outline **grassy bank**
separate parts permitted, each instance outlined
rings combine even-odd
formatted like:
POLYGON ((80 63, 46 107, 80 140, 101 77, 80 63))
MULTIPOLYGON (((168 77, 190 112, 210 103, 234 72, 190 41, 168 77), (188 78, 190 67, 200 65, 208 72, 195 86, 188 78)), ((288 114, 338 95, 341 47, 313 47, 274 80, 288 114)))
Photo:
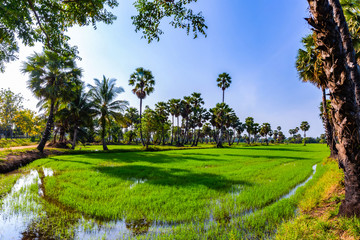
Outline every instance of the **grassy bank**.
POLYGON ((29 139, 0 139, 0 148, 5 148, 21 146, 27 146, 36 144, 36 142, 31 142, 31 140, 29 139))
POLYGON ((325 174, 321 177, 317 183, 306 190, 304 197, 299 203, 300 209, 300 215, 292 221, 283 224, 278 230, 276 237, 277 240, 294 239, 360 239, 360 218, 345 218, 337 216, 341 202, 344 197, 343 174, 335 161, 328 161, 323 165, 326 170, 325 174))

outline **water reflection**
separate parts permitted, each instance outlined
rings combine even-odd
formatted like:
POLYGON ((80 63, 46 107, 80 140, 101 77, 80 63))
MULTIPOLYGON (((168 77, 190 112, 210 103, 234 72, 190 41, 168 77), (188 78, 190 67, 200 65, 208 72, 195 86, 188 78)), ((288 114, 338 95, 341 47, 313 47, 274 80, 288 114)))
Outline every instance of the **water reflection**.
MULTIPOLYGON (((128 239, 140 235, 145 238, 155 238, 160 235, 168 233, 175 227, 182 223, 171 223, 156 221, 150 221, 145 217, 135 220, 129 220, 125 219, 114 221, 101 221, 86 217, 52 200, 47 197, 44 185, 46 178, 53 176, 54 172, 50 169, 43 168, 38 171, 34 170, 18 179, 11 191, 3 200, 2 207, 0 210, 0 239, 8 240, 17 239, 27 240, 38 239, 79 239, 83 240, 92 239, 128 239)), ((204 226, 203 230, 205 231, 215 224, 226 226, 232 222, 235 217, 246 217, 258 210, 250 210, 235 215, 235 210, 221 209, 226 205, 218 200, 213 203, 220 209, 216 214, 212 211, 208 220, 201 223, 194 221, 193 224, 204 226)), ((278 201, 292 196, 298 188, 304 185, 311 180, 316 171, 316 164, 313 167, 313 174, 304 182, 298 185, 287 194, 280 198, 278 201)), ((231 194, 233 201, 243 190, 242 185, 235 185, 229 194, 231 194)), ((146 183, 147 179, 130 179, 134 182, 130 186, 130 190, 138 184, 146 183)))

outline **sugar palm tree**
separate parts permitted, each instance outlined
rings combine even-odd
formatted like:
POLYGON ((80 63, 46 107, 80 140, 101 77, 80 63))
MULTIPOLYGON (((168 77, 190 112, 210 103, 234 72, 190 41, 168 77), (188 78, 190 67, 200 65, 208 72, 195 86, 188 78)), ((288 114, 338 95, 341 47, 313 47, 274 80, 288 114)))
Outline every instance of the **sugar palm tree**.
POLYGON ((328 145, 331 151, 331 156, 336 158, 338 152, 336 148, 336 144, 333 131, 333 128, 328 112, 326 111, 327 101, 326 97, 327 79, 323 69, 323 62, 321 56, 320 50, 317 49, 316 44, 316 34, 312 34, 302 39, 304 49, 299 49, 296 62, 296 67, 298 71, 300 79, 304 82, 309 82, 322 90, 322 98, 323 110, 322 117, 326 135, 328 145))
POLYGON ((223 103, 217 103, 215 108, 210 109, 210 111, 212 115, 212 124, 214 124, 219 131, 219 134, 216 134, 217 149, 218 148, 222 148, 223 146, 222 144, 224 131, 224 127, 230 113, 231 114, 233 111, 227 104, 223 103))
POLYGON ((150 71, 140 67, 141 68, 137 68, 133 74, 131 74, 129 81, 129 85, 134 87, 132 91, 140 100, 140 136, 143 147, 145 145, 142 134, 142 127, 141 123, 142 113, 142 103, 143 99, 144 99, 154 91, 154 87, 155 83, 154 77, 150 71))
POLYGON ((310 126, 308 122, 307 121, 303 121, 300 126, 300 128, 304 133, 304 147, 306 144, 306 133, 310 128, 310 126))
POLYGON ((267 135, 268 135, 270 131, 271 133, 271 125, 268 123, 263 123, 261 126, 260 131, 260 135, 266 138, 265 140, 267 145, 268 145, 268 139, 267 135))
POLYGON ((231 78, 229 74, 224 72, 225 73, 220 74, 217 79, 218 86, 217 84, 217 86, 221 88, 223 92, 222 101, 224 104, 224 94, 226 89, 230 87, 231 82, 231 78))
POLYGON ((28 87, 41 102, 49 101, 49 113, 46 127, 41 140, 37 148, 42 153, 46 143, 49 140, 54 123, 54 116, 55 106, 58 101, 64 100, 68 100, 72 98, 73 89, 78 85, 79 80, 82 75, 82 70, 76 66, 75 58, 63 56, 51 51, 46 51, 41 54, 35 53, 29 57, 22 67, 21 71, 24 73, 29 73, 30 77, 27 83, 28 87))
POLYGON ((177 119, 178 125, 179 128, 179 118, 178 120, 180 113, 180 104, 181 100, 179 99, 171 99, 168 101, 169 111, 172 116, 172 128, 171 143, 170 143, 172 146, 173 142, 173 134, 175 126, 173 125, 175 125, 174 121, 175 123, 174 117, 178 118, 177 119))
POLYGON ((103 150, 108 150, 105 139, 106 133, 106 128, 109 123, 113 120, 120 121, 122 117, 121 113, 127 108, 129 102, 122 100, 115 100, 118 94, 119 94, 125 91, 122 87, 115 87, 116 79, 109 79, 104 76, 101 81, 98 79, 94 78, 95 86, 89 84, 88 86, 90 89, 89 93, 93 102, 96 116, 100 116, 99 120, 101 128, 101 133, 103 148, 103 150))

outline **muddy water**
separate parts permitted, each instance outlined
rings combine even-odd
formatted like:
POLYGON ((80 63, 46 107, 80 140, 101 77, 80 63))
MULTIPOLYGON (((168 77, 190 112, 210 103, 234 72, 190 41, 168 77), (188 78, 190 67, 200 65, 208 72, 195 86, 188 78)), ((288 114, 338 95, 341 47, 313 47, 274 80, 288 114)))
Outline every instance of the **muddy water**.
MULTIPOLYGON (((116 221, 104 222, 85 217, 79 214, 62 219, 65 223, 61 231, 66 231, 66 235, 62 235, 55 231, 50 229, 63 215, 67 215, 66 208, 54 214, 54 213, 48 210, 41 200, 47 201, 44 185, 45 179, 53 176, 54 172, 50 169, 43 168, 39 171, 34 170, 18 179, 11 191, 2 201, 2 207, 0 210, 0 240, 4 240, 21 239, 25 240, 40 239, 82 239, 86 240, 91 239, 129 239, 138 235, 151 239, 163 234, 169 233, 173 227, 178 226, 180 223, 169 223, 157 221, 149 221, 145 219, 141 219, 134 221, 127 221, 124 219, 116 221)), ((227 219, 217 219, 210 213, 210 218, 204 222, 204 230, 209 229, 211 225, 225 222, 229 223, 234 217, 246 217, 258 210, 254 209, 238 215, 223 216, 227 219)), ((278 201, 288 198, 295 194, 296 190, 311 180, 316 171, 316 164, 313 167, 313 174, 305 181, 294 188, 288 193, 280 198, 278 201)), ((230 194, 235 199, 243 190, 242 186, 234 186, 230 194)), ((139 184, 145 183, 147 179, 129 179, 134 182, 130 186, 130 190, 139 184)), ((222 205, 218 200, 217 205, 222 205)))

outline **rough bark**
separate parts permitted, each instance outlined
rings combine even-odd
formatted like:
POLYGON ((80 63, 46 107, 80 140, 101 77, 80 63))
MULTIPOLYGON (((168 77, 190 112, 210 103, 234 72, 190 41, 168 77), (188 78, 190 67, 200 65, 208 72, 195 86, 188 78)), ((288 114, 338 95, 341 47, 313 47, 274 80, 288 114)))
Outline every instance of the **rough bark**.
POLYGON ((103 116, 101 120, 102 122, 101 121, 102 129, 102 140, 103 150, 106 151, 108 150, 108 148, 106 144, 106 138, 105 140, 106 132, 106 122, 104 117, 103 116))
POLYGON ((324 63, 324 70, 328 81, 327 86, 332 97, 331 103, 334 110, 332 114, 332 120, 338 139, 337 147, 339 154, 339 164, 343 167, 345 174, 345 198, 342 203, 339 210, 339 215, 346 216, 360 216, 360 134, 359 130, 360 126, 358 88, 360 79, 360 75, 357 63, 355 57, 350 34, 340 4, 338 0, 308 0, 312 17, 308 22, 313 27, 317 34, 317 43, 321 52, 324 63))
MULTIPOLYGON (((142 128, 142 120, 141 122, 142 118, 142 98, 140 98, 140 115, 139 113, 140 117, 140 139, 143 146, 145 146, 144 139, 143 141, 142 128)), ((146 148, 147 150, 147 145, 146 148)))
POLYGON ((336 143, 333 134, 333 128, 330 121, 327 109, 327 104, 326 93, 325 88, 322 88, 322 95, 323 93, 322 100, 323 112, 322 114, 323 122, 325 130, 327 145, 329 146, 331 153, 330 157, 336 159, 337 159, 338 155, 338 152, 336 148, 336 143))
POLYGON ((43 151, 47 141, 49 140, 51 135, 51 131, 53 127, 54 123, 54 110, 55 102, 52 100, 51 99, 49 115, 48 120, 46 124, 46 127, 41 140, 37 148, 42 154, 43 152, 43 151))

